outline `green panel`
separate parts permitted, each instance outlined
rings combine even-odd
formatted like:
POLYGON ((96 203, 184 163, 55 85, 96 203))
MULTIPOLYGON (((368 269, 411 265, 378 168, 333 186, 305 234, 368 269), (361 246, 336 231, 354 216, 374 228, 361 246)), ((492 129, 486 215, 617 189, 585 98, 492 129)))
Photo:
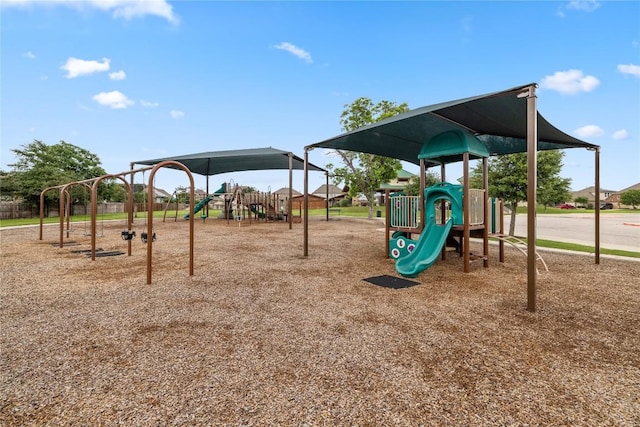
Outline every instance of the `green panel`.
POLYGON ((436 160, 441 163, 448 163, 448 159, 458 158, 465 153, 469 153, 471 158, 489 157, 490 153, 484 143, 467 131, 457 129, 441 133, 433 137, 423 145, 419 155, 419 159, 436 160))

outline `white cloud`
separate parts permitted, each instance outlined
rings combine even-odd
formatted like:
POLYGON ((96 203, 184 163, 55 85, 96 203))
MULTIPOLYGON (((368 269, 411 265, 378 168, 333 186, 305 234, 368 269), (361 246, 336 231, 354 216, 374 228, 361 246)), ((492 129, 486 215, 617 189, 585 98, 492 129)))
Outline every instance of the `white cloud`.
POLYGON ((176 110, 172 110, 171 109, 170 114, 173 119, 179 119, 183 117, 184 117, 185 113, 181 111, 176 110))
POLYGON ((618 71, 624 74, 629 74, 634 75, 638 77, 640 77, 640 66, 633 64, 619 64, 617 67, 618 71))
POLYGON ((23 53, 22 56, 29 59, 34 59, 36 58, 35 54, 34 54, 30 51, 23 53))
POLYGON ((303 60, 309 64, 313 63, 312 57, 308 52, 303 49, 296 46, 288 42, 283 42, 273 47, 277 49, 286 51, 303 60))
POLYGON ((615 131, 612 135, 612 138, 615 140, 623 140, 628 138, 629 136, 628 131, 625 129, 615 131))
POLYGON ((84 60, 71 57, 67 61, 62 67, 60 68, 67 71, 66 78, 75 78, 82 75, 89 75, 98 72, 108 71, 110 67, 110 59, 104 57, 101 62, 93 60, 84 60))
POLYGON ((585 76, 581 70, 572 69, 567 71, 557 71, 551 76, 546 76, 542 79, 541 88, 543 88, 557 91, 563 94, 575 94, 581 92, 589 92, 595 89, 600 83, 596 77, 588 75, 585 76))
POLYGON ((140 103, 142 107, 151 108, 155 108, 159 106, 159 103, 157 102, 153 102, 144 100, 140 100, 140 103))
POLYGON ((63 6, 79 10, 96 9, 106 12, 111 12, 114 19, 120 18, 127 20, 143 17, 147 15, 160 17, 165 19, 173 24, 179 24, 179 18, 173 13, 173 8, 166 0, 66 0, 2 0, 2 7, 27 7, 44 6, 48 7, 63 6))
POLYGON ((577 10, 587 12, 592 12, 600 7, 600 3, 595 0, 570 0, 566 7, 568 9, 577 10))
POLYGON ((134 104, 134 101, 128 99, 126 95, 118 91, 114 91, 110 92, 102 92, 94 96, 91 98, 101 105, 109 107, 113 109, 124 109, 134 104))
POLYGON ((580 137, 585 138, 598 137, 604 135, 603 129, 596 125, 587 125, 574 130, 575 134, 580 137))
POLYGON ((109 74, 109 78, 112 80, 124 80, 126 77, 126 73, 122 70, 119 71, 110 73, 109 74))

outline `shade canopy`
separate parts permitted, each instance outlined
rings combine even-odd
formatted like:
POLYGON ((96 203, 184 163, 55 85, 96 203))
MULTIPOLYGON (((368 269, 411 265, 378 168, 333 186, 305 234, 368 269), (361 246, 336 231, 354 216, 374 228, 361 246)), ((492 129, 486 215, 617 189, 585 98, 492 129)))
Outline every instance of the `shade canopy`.
MULTIPOLYGON (((304 170, 304 160, 290 152, 268 147, 267 148, 215 151, 138 161, 131 164, 154 165, 163 161, 171 160, 180 162, 193 173, 208 176, 224 173, 245 171, 283 169, 289 169, 289 154, 292 158, 291 169, 304 170)), ((326 170, 309 163, 309 170, 323 172, 326 170)))
MULTIPOLYGON (((470 132, 483 142, 490 155, 501 155, 527 151, 527 106, 526 97, 519 96, 535 83, 502 91, 436 104, 415 109, 305 147, 311 149, 317 147, 346 150, 381 155, 419 164, 419 156, 423 145, 434 137, 448 131, 465 130, 470 132)), ((593 149, 599 147, 575 138, 561 131, 552 125, 538 113, 537 117, 538 143, 538 150, 562 149, 579 147, 593 149)), ((462 155, 456 155, 427 160, 427 165, 456 162, 462 160, 462 155)))

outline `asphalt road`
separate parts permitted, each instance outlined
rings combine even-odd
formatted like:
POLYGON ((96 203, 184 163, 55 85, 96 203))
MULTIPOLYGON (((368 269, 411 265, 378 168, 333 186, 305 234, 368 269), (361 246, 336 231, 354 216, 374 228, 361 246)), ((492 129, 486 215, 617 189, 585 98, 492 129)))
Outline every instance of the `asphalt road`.
MULTIPOLYGON (((566 213, 549 215, 537 214, 537 238, 542 239, 589 245, 593 246, 595 242, 595 214, 572 214, 566 213)), ((640 213, 623 214, 615 213, 600 214, 600 240, 601 248, 616 249, 640 252, 640 213)), ((516 219, 515 235, 526 236, 527 232, 527 214, 517 214, 516 219)), ((507 232, 510 221, 510 215, 505 215, 505 233, 507 232)))

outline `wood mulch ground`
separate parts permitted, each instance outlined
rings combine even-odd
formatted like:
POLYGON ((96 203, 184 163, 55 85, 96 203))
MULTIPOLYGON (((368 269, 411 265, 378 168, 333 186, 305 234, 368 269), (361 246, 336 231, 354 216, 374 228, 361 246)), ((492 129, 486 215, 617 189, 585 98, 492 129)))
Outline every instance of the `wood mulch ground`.
MULTIPOLYGON (((195 276, 188 276, 188 222, 155 223, 153 284, 146 285, 146 249, 139 239, 133 240, 133 254, 89 260, 85 255, 70 252, 90 248, 81 224, 70 237, 82 244, 57 249, 58 228, 48 225, 43 242, 38 240, 38 228, 1 229, 0 372, 0 426, 80 425, 185 426, 234 425, 462 425, 466 426, 505 425, 640 426, 640 262, 606 259, 596 266, 590 256, 543 253, 551 271, 538 276, 538 312, 526 312, 526 257, 508 247, 506 264, 497 263, 497 248, 491 247, 490 269, 474 262, 471 273, 463 273, 462 259, 452 254, 418 276, 419 286, 392 290, 363 281, 364 277, 395 274, 393 262, 384 256, 384 235, 381 222, 344 218, 327 222, 311 220, 309 258, 302 257, 302 224, 261 223, 240 227, 219 219, 196 223, 195 276)), ((126 251, 126 242, 120 239, 121 223, 99 224, 99 248, 126 251)))

